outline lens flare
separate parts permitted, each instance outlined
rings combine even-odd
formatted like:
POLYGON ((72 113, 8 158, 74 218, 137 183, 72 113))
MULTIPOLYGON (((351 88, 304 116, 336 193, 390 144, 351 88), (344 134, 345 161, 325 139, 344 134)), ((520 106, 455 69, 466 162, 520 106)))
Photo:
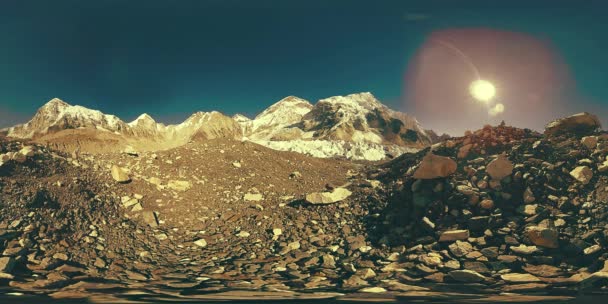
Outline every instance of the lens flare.
POLYGON ((487 103, 492 100, 496 93, 496 89, 492 83, 486 80, 479 79, 472 82, 469 87, 470 94, 479 101, 487 103))
POLYGON ((502 103, 498 103, 488 111, 489 115, 492 116, 496 116, 504 112, 505 108, 503 104, 502 103))

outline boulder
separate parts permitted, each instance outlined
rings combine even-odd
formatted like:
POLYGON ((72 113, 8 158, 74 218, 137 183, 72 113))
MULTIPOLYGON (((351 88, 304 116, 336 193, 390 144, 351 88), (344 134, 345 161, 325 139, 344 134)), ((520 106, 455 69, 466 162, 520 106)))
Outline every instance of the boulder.
POLYGON ((558 232, 553 229, 540 227, 536 226, 526 228, 526 234, 530 241, 535 245, 547 248, 559 248, 558 237, 558 232))
POLYGON ((311 193, 306 196, 306 201, 311 204, 317 205, 330 204, 343 200, 349 197, 353 193, 345 188, 338 187, 331 192, 321 192, 311 193))
POLYGON ((589 134, 601 128, 601 124, 597 116, 586 112, 582 112, 568 117, 558 119, 553 121, 546 125, 544 133, 547 135, 558 135, 566 133, 589 134))
POLYGON ((469 230, 453 230, 449 231, 446 231, 442 233, 439 239, 439 242, 450 242, 458 240, 465 240, 469 238, 469 230))
POLYGON ((434 155, 432 152, 429 152, 422 160, 419 166, 414 173, 413 176, 416 179, 431 179, 445 177, 449 176, 456 172, 457 166, 456 162, 452 159, 448 157, 434 155))
POLYGON ((207 246, 207 241, 204 239, 202 238, 194 242, 195 245, 199 247, 203 248, 207 246))
POLYGON ((14 258, 9 256, 10 257, 0 257, 0 273, 10 273, 12 270, 15 264, 15 260, 14 258))
POLYGON ((509 283, 525 283, 540 282, 541 280, 535 276, 531 274, 523 273, 509 273, 501 275, 501 279, 509 283))
POLYGON ((246 201, 261 201, 263 198, 262 194, 256 193, 246 193, 243 198, 246 201))
POLYGON ((581 139, 581 144, 591 150, 596 148, 595 147, 597 146, 598 138, 597 136, 586 136, 581 139))
POLYGON ((589 183, 593 176, 593 172, 589 167, 585 166, 579 166, 570 172, 570 175, 578 181, 582 183, 583 184, 587 184, 589 183))
POLYGON ((157 216, 155 212, 151 211, 143 211, 142 214, 142 218, 145 223, 152 227, 158 227, 158 223, 159 224, 157 216))
POLYGON ((453 279, 460 282, 471 283, 483 282, 487 278, 477 272, 472 270, 453 270, 448 273, 449 276, 453 279))
POLYGON ((506 177, 511 175, 514 167, 512 163, 505 154, 501 154, 495 159, 490 162, 487 166, 486 171, 494 181, 495 180, 499 181, 506 177))
POLYGON ((127 169, 120 167, 114 164, 111 168, 111 174, 114 180, 120 183, 126 183, 130 181, 131 181, 129 174, 127 169))
POLYGON ((192 186, 192 185, 189 181, 177 180, 170 180, 167 185, 168 188, 178 191, 185 191, 189 190, 192 186))
POLYGON ((20 154, 26 157, 30 157, 34 156, 35 152, 35 148, 32 146, 25 146, 19 151, 19 155, 20 154))

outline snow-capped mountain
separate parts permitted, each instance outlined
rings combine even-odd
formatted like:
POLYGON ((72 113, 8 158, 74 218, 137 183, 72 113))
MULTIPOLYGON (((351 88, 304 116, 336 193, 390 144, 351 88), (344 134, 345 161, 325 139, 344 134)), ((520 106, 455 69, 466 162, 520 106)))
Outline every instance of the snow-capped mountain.
POLYGON ((40 108, 31 120, 25 124, 12 127, 8 129, 7 135, 11 137, 22 138, 31 138, 65 129, 93 128, 99 130, 120 133, 128 130, 128 125, 115 116, 104 114, 99 111, 93 110, 80 106, 72 106, 57 98, 56 97, 40 108))
POLYGON ((155 121, 149 114, 143 114, 127 124, 117 117, 76 105, 71 105, 56 98, 41 107, 29 122, 6 129, 3 133, 10 137, 37 140, 48 143, 62 143, 58 147, 75 148, 71 143, 74 139, 85 138, 95 152, 96 142, 103 142, 106 150, 114 145, 118 148, 128 146, 149 150, 176 147, 191 141, 206 140, 220 138, 249 140, 274 149, 299 152, 321 157, 343 156, 347 158, 377 160, 389 155, 396 155, 429 145, 438 137, 433 131, 425 131, 415 119, 407 114, 392 110, 384 105, 370 93, 360 93, 344 96, 337 96, 321 99, 314 105, 306 100, 293 96, 286 97, 267 108, 253 119, 239 114, 229 117, 217 111, 195 113, 179 124, 166 125, 155 121))
POLYGON ((299 138, 301 130, 292 128, 299 123, 304 115, 306 115, 314 106, 306 100, 293 96, 288 96, 270 106, 258 115, 252 120, 246 120, 239 116, 239 123, 244 132, 244 135, 252 139, 260 140, 289 139, 292 137, 299 138), (290 131, 294 131, 299 135, 291 136, 289 135, 290 131))
POLYGON ((286 98, 274 104, 252 120, 244 120, 240 122, 246 136, 252 140, 265 141, 310 140, 337 140, 349 142, 357 142, 377 144, 392 144, 400 146, 421 147, 431 144, 431 138, 414 118, 404 113, 392 110, 384 105, 369 92, 342 96, 336 96, 319 100, 314 106, 304 99, 292 96, 286 98))
POLYGON ((39 109, 32 119, 27 123, 9 128, 6 136, 17 138, 29 138, 34 139, 65 130, 78 129, 97 130, 114 133, 128 139, 170 141, 177 145, 182 144, 194 139, 230 138, 235 139, 240 138, 242 133, 238 124, 229 117, 215 111, 211 112, 196 112, 181 124, 171 125, 166 125, 156 122, 149 114, 143 114, 131 122, 125 123, 117 117, 76 105, 71 105, 55 97, 39 109))

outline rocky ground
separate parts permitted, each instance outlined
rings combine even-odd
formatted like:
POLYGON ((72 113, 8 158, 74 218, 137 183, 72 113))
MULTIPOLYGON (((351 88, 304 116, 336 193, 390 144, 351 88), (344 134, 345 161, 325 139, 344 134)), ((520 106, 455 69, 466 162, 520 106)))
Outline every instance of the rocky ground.
POLYGON ((343 301, 359 299, 390 301, 400 300, 467 301, 480 297, 488 301, 569 300, 584 293, 603 294, 608 276, 607 257, 608 135, 596 132, 580 119, 573 124, 564 123, 562 131, 546 135, 506 126, 487 127, 458 138, 452 138, 419 153, 405 155, 386 163, 363 163, 313 158, 294 153, 275 151, 249 142, 218 140, 190 144, 166 151, 69 155, 38 145, 0 139, 0 298, 24 301, 34 296, 65 300, 86 298, 95 302, 137 302, 265 299, 343 301))

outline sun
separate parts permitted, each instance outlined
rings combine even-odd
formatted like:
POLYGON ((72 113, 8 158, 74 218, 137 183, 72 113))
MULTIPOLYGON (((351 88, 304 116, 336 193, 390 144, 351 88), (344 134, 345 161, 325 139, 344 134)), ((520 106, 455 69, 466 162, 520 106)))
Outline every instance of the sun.
POLYGON ((470 94, 476 99, 483 102, 488 103, 495 96, 496 92, 495 86, 490 82, 486 80, 479 79, 472 82, 469 87, 470 94))

